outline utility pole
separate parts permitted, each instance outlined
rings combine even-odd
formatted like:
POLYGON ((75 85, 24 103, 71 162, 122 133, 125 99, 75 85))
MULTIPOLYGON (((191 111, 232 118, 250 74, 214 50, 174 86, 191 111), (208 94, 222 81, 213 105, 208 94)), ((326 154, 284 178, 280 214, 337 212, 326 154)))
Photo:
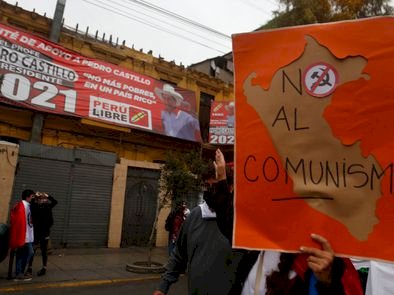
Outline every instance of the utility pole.
POLYGON ((50 36, 50 40, 57 43, 59 41, 62 24, 66 0, 57 0, 56 8, 55 11, 51 28, 50 36))
MULTIPOLYGON (((50 34, 50 40, 56 44, 59 40, 61 31, 64 12, 66 0, 57 0, 56 8, 52 22, 50 34)), ((35 113, 33 120, 33 124, 31 132, 31 136, 30 141, 32 142, 41 143, 41 138, 44 121, 44 117, 42 113, 35 113)))

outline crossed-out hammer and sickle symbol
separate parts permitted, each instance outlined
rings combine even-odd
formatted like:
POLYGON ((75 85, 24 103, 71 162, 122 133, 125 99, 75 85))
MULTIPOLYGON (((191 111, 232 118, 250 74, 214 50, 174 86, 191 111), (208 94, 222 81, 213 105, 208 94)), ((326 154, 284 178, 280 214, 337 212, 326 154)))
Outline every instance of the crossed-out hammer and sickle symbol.
POLYGON ((323 86, 327 85, 332 86, 332 85, 329 80, 330 80, 330 76, 329 75, 324 68, 320 68, 318 69, 322 71, 320 73, 316 71, 317 72, 313 72, 313 73, 311 76, 312 79, 318 79, 312 86, 313 89, 315 85, 315 84, 319 82, 319 86, 323 86), (324 78, 320 80, 321 74, 324 74, 324 78))

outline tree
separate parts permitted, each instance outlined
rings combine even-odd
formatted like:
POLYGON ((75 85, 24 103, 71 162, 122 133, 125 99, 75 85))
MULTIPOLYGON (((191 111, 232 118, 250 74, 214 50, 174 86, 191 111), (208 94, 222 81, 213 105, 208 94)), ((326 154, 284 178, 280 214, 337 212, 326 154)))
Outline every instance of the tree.
POLYGON ((200 154, 196 151, 192 151, 188 153, 177 153, 169 151, 167 154, 165 163, 161 169, 160 188, 161 193, 158 198, 157 205, 156 216, 150 238, 150 246, 153 247, 153 240, 155 236, 157 226, 158 216, 162 208, 170 203, 175 204, 185 199, 185 197, 194 194, 196 198, 202 187, 203 182, 202 179, 204 174, 206 174, 210 166, 202 159, 200 154))
POLYGON ((174 204, 182 200, 191 193, 195 193, 201 191, 202 178, 208 169, 208 163, 203 160, 197 151, 192 151, 188 153, 179 153, 169 152, 167 155, 165 164, 162 168, 161 173, 161 190, 163 194, 161 207, 170 203, 170 202, 174 204))
POLYGON ((394 8, 389 4, 390 0, 279 0, 280 9, 274 12, 274 18, 261 27, 260 29, 266 29, 284 27, 288 26, 301 25, 317 23, 322 23, 334 21, 354 19, 383 15, 389 15, 394 12, 394 8))
POLYGON ((152 252, 154 244, 154 239, 156 235, 159 214, 162 208, 170 203, 175 204, 183 199, 192 193, 194 193, 197 199, 197 195, 201 190, 203 177, 206 173, 210 172, 208 162, 204 161, 201 156, 197 151, 192 151, 188 153, 182 153, 168 152, 166 158, 165 164, 162 166, 160 182, 160 192, 157 201, 155 220, 151 232, 149 240, 149 247, 147 261, 134 262, 133 264, 127 264, 127 270, 134 272, 159 272, 163 270, 161 264, 152 261, 152 252))

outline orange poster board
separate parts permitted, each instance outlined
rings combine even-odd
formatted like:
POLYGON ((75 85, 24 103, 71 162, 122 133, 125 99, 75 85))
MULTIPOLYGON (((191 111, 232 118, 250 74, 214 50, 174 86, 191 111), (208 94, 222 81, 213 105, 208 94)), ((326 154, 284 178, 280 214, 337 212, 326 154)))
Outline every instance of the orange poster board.
POLYGON ((241 248, 297 251, 301 245, 316 246, 310 239, 310 233, 325 235, 338 255, 372 258, 394 261, 394 50, 394 17, 382 17, 362 20, 313 25, 233 35, 233 48, 235 68, 236 106, 236 177, 234 247, 241 248))

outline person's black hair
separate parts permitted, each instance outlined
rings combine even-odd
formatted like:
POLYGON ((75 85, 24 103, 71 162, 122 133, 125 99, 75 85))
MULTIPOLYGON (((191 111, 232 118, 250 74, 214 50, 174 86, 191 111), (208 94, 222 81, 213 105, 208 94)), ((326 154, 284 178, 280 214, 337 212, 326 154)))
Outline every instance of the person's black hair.
POLYGON ((234 183, 234 171, 232 167, 226 166, 226 172, 227 184, 229 185, 233 185, 234 183))
POLYGON ((278 267, 279 271, 274 271, 269 275, 267 276, 266 283, 266 295, 270 295, 283 294, 283 295, 290 294, 290 292, 292 285, 289 278, 289 273, 292 268, 293 263, 296 257, 296 254, 290 253, 280 253, 280 261, 278 267))
POLYGON ((34 196, 35 192, 34 191, 30 189, 27 189, 23 191, 22 194, 22 200, 26 200, 26 198, 33 194, 34 196))

